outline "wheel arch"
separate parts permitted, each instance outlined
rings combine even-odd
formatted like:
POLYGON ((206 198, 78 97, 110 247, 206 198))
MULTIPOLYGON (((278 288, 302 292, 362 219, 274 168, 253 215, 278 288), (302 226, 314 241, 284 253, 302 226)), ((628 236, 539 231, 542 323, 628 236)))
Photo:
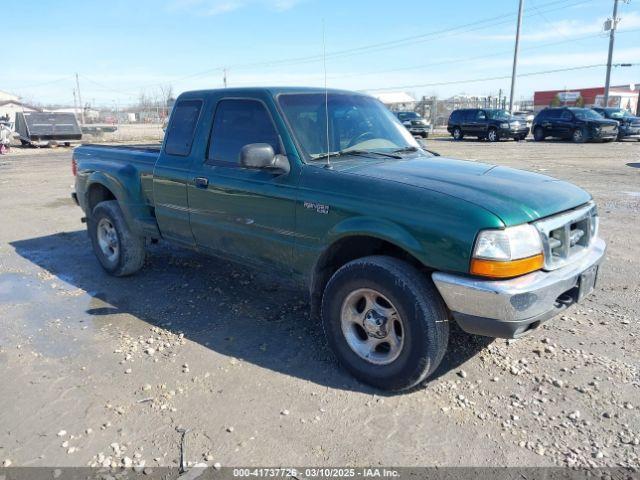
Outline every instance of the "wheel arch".
POLYGON ((403 260, 421 270, 426 271, 431 270, 425 260, 426 255, 420 243, 404 229, 390 222, 372 222, 367 219, 354 219, 333 230, 328 245, 319 256, 313 267, 309 282, 309 288, 311 300, 312 314, 318 314, 323 291, 331 276, 341 267, 350 261, 372 255, 385 255, 403 260), (369 223, 369 228, 363 228, 365 223, 369 223), (361 228, 349 228, 357 225, 361 228))
POLYGON ((91 213, 97 204, 104 201, 114 200, 118 200, 114 193, 106 186, 102 183, 98 182, 93 182, 88 186, 86 196, 87 215, 91 217, 91 213))
POLYGON ((130 195, 121 183, 112 177, 101 172, 95 172, 87 179, 84 200, 84 208, 87 218, 91 220, 91 215, 93 210, 99 202, 112 200, 117 201, 127 223, 129 227, 137 234, 143 233, 131 209, 130 195))

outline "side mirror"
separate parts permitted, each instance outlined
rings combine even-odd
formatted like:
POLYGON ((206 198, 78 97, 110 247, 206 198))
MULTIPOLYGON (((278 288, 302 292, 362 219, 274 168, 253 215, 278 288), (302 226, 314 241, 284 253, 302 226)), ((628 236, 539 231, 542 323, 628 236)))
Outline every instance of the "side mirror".
POLYGON ((240 155, 240 165, 245 168, 270 170, 276 173, 288 173, 290 170, 290 166, 286 156, 280 155, 276 155, 272 146, 266 143, 254 143, 245 145, 241 150, 240 155))

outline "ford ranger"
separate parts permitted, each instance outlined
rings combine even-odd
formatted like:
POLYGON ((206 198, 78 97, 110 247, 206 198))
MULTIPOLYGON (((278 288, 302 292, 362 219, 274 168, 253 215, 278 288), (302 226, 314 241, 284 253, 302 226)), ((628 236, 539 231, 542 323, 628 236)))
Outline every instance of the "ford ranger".
POLYGON ((426 151, 377 99, 346 91, 299 88, 249 88, 184 92, 176 101, 161 148, 152 146, 83 145, 74 150, 75 200, 83 210, 93 248, 102 267, 113 276, 131 275, 144 266, 146 242, 162 240, 272 272, 309 290, 311 310, 322 323, 329 346, 346 369, 362 381, 382 389, 403 390, 421 384, 434 372, 446 351, 451 320, 471 334, 508 338, 521 337, 593 291, 606 244, 598 236, 598 213, 590 195, 574 185, 539 174, 488 164, 444 158, 426 151))

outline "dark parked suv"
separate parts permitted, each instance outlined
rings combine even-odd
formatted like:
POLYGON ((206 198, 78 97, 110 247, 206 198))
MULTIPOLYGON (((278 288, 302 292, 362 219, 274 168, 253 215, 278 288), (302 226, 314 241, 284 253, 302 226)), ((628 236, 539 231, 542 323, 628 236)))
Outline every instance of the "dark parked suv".
POLYGON ((548 137, 554 137, 570 139, 577 143, 593 140, 611 141, 617 138, 618 132, 618 122, 606 119, 592 109, 572 107, 563 107, 559 108, 547 108, 539 112, 535 118, 532 125, 533 136, 536 141, 541 141, 548 137))
POLYGON ((461 140, 466 136, 473 136, 479 139, 487 139, 492 142, 498 141, 502 138, 513 138, 516 140, 523 140, 530 131, 525 122, 514 117, 506 111, 501 109, 459 109, 452 112, 449 118, 447 129, 451 134, 455 140, 461 140))
POLYGON ((598 107, 593 107, 592 109, 600 114, 605 118, 617 121, 619 125, 618 128, 618 140, 629 139, 636 139, 640 142, 640 117, 635 116, 626 110, 619 108, 614 108, 610 107, 606 108, 598 107))

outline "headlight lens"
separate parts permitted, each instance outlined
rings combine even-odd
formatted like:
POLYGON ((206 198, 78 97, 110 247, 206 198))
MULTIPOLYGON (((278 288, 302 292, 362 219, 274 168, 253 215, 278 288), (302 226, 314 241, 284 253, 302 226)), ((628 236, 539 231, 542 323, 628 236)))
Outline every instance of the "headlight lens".
POLYGON ((474 258, 479 258, 495 260, 514 260, 529 257, 542 252, 542 244, 539 232, 533 225, 526 224, 515 227, 510 227, 503 230, 489 230, 481 231, 476 242, 476 246, 474 252, 474 258))
POLYGON ((501 123, 500 126, 502 128, 509 128, 509 123, 501 123))
POLYGON ((541 237, 537 229, 533 225, 526 224, 501 230, 485 230, 480 232, 477 238, 471 265, 471 274, 499 278, 506 278, 521 275, 540 269, 544 265, 544 260, 541 237))

